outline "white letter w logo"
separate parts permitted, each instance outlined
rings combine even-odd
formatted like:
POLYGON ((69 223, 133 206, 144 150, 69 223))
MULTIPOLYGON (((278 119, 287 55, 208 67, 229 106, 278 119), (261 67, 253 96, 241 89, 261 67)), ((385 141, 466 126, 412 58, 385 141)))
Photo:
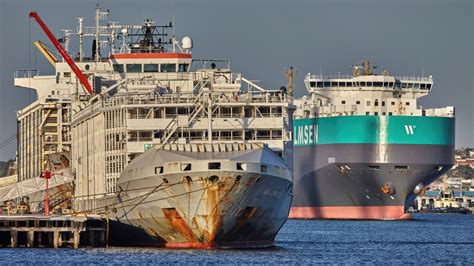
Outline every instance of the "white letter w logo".
POLYGON ((414 133, 414 126, 412 125, 405 125, 406 134, 409 135, 413 135, 414 133))

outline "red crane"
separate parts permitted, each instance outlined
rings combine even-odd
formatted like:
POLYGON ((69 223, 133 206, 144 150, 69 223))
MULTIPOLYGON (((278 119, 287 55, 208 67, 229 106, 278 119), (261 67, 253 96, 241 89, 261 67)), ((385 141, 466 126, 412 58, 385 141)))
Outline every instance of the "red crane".
POLYGON ((30 12, 29 16, 30 18, 34 18, 43 30, 47 36, 57 49, 78 78, 81 83, 85 88, 89 94, 93 94, 93 91, 87 79, 80 69, 78 67, 73 60, 67 53, 56 39, 42 20, 36 12, 30 12))
POLYGON ((52 173, 49 171, 47 170, 46 169, 40 177, 43 178, 45 178, 46 183, 45 186, 45 191, 44 208, 44 214, 45 216, 49 216, 49 180, 52 176, 52 173))

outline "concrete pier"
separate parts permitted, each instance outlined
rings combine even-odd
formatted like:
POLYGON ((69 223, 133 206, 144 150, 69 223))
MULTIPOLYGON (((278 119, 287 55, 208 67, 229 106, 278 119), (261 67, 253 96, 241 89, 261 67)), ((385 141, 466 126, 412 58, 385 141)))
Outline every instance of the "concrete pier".
POLYGON ((77 248, 86 246, 89 247, 103 247, 107 245, 105 236, 108 232, 107 223, 102 220, 99 216, 90 216, 86 217, 82 216, 63 215, 57 216, 29 215, 0 215, 0 245, 4 247, 10 247, 14 248, 21 247, 33 248, 42 247, 57 248, 66 247, 77 248))

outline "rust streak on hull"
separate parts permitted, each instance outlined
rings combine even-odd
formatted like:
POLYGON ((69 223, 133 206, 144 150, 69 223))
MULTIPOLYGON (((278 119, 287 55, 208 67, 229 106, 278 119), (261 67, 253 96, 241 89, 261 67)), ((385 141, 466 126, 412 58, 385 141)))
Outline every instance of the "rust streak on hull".
POLYGON ((165 216, 173 228, 174 228, 186 239, 190 242, 195 242, 196 238, 192 232, 192 231, 184 220, 176 210, 175 208, 162 208, 163 212, 165 216))

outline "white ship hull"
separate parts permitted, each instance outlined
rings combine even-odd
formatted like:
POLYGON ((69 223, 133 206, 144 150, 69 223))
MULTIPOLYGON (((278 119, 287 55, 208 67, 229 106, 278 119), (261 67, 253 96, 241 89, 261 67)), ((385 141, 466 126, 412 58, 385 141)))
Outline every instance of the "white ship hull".
MULTIPOLYGON (((103 206, 112 222, 111 243, 117 245, 151 245, 178 248, 231 248, 268 247, 273 245, 274 238, 287 219, 292 198, 292 179, 289 171, 281 159, 266 147, 259 148, 254 145, 247 145, 247 150, 241 150, 225 152, 214 151, 208 152, 167 151, 158 148, 147 152, 134 160, 124 171, 118 180, 116 196, 108 198, 103 206), (189 170, 180 170, 189 165, 189 170)), ((223 148, 227 145, 217 145, 223 148)))
POLYGON ((136 180, 126 184, 132 187, 156 186, 157 190, 153 188, 132 193, 124 193, 116 207, 117 212, 109 218, 134 227, 141 228, 149 235, 157 239, 158 244, 161 240, 166 247, 187 247, 200 248, 223 247, 263 247, 272 246, 274 238, 281 227, 286 222, 291 200, 289 190, 291 186, 291 181, 275 176, 250 173, 228 172, 217 173, 221 176, 220 181, 212 182, 207 178, 198 180, 208 172, 195 172, 191 176, 195 181, 182 183, 182 175, 176 174, 166 177, 170 183, 164 185, 161 176, 136 180), (240 175, 240 181, 235 179, 240 175))

